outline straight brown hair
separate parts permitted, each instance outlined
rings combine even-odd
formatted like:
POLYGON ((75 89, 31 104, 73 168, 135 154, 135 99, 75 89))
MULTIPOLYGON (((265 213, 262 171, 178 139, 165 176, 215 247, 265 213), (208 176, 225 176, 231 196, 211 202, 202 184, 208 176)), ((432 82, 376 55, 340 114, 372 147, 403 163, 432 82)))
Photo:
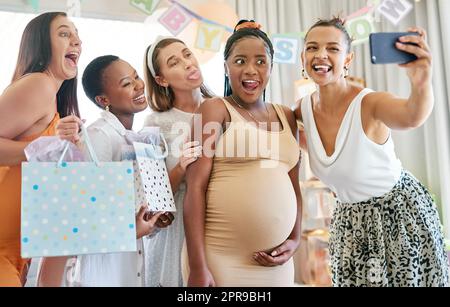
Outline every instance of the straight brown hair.
MULTIPOLYGON (((66 13, 62 12, 50 12, 39 15, 29 22, 24 31, 22 36, 18 58, 15 70, 13 75, 12 82, 16 81, 27 74, 39 72, 41 73, 47 70, 52 58, 50 26, 54 19, 60 16, 67 17, 66 13)), ((64 81, 57 94, 57 109, 60 116, 65 117, 69 115, 73 115, 80 116, 79 112, 77 96, 77 78, 64 81)))

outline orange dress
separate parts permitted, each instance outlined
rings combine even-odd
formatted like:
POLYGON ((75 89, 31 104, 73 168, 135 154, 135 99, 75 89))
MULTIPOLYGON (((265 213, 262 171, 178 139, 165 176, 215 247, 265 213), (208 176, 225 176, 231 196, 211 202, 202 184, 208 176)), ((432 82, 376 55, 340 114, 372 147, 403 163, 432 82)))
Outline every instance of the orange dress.
MULTIPOLYGON (((24 285, 26 271, 29 261, 21 258, 20 254, 21 204, 21 165, 10 167, 6 167, 0 166, 0 287, 10 286, 15 287, 20 287, 24 285)), ((57 113, 54 118, 47 128, 41 133, 34 136, 19 139, 16 141, 31 142, 42 136, 50 136, 55 135, 55 127, 59 119, 59 115, 57 113)))

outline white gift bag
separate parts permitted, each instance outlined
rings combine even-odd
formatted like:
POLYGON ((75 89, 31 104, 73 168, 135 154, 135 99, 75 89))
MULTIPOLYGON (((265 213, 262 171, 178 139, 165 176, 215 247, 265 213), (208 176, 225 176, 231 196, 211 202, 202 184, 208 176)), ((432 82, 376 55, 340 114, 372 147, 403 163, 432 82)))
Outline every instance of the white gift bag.
POLYGON ((133 144, 136 155, 136 161, 134 162, 135 174, 135 194, 137 206, 148 204, 148 210, 152 212, 175 212, 176 208, 173 194, 165 162, 165 159, 168 155, 168 147, 165 140, 161 135, 161 138, 164 143, 165 147, 164 151, 158 146, 151 144, 147 144, 134 142, 133 144))

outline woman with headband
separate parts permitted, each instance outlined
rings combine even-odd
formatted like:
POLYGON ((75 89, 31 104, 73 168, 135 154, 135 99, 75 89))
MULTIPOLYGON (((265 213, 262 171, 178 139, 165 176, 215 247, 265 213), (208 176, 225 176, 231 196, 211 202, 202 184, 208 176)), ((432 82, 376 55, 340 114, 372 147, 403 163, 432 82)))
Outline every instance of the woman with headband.
POLYGON ((162 229, 159 233, 150 239, 146 240, 146 286, 182 287, 181 266, 181 251, 184 240, 183 209, 183 202, 186 189, 185 178, 186 168, 192 163, 196 161, 201 152, 201 145, 197 142, 186 142, 190 133, 193 114, 205 98, 209 98, 213 96, 203 84, 203 79, 199 64, 192 52, 183 42, 175 38, 160 37, 146 50, 144 70, 149 104, 154 112, 146 118, 145 126, 159 126, 169 145, 169 156, 166 161, 173 192, 175 196, 177 211, 172 225, 166 229, 162 229))

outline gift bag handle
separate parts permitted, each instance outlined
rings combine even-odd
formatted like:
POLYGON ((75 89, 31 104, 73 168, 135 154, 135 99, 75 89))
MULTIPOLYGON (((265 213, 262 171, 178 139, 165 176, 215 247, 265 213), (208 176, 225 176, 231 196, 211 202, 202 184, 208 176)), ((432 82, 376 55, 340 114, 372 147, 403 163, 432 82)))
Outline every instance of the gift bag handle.
MULTIPOLYGON (((93 149, 92 143, 86 128, 85 125, 81 125, 81 131, 84 137, 84 141, 86 145, 91 158, 95 163, 98 167, 100 163, 98 158, 94 150, 93 149)), ((67 153, 70 146, 70 142, 67 142, 67 144, 58 162, 58 166, 62 166, 63 164, 64 158, 67 153)))
POLYGON ((160 136, 162 141, 164 145, 164 149, 166 149, 160 154, 158 154, 156 150, 150 151, 147 147, 145 150, 147 155, 152 158, 160 160, 165 159, 168 157, 168 151, 169 153, 167 141, 162 133, 160 133, 160 136))

